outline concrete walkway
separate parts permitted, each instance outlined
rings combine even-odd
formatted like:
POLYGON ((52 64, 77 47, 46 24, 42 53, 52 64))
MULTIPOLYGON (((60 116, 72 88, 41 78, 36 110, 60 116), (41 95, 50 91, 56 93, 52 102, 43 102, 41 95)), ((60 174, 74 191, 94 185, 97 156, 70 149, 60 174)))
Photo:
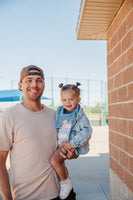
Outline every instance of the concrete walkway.
POLYGON ((90 151, 87 155, 83 156, 81 156, 78 158, 74 160, 67 161, 67 166, 71 177, 74 184, 74 189, 76 193, 77 199, 78 200, 109 200, 109 155, 108 134, 108 128, 107 126, 105 127, 93 127, 93 133, 92 137, 90 141, 90 151))
MULTIPOLYGON (((90 151, 87 155, 81 156, 75 160, 71 160, 66 162, 69 172, 70 175, 74 184, 74 190, 76 193, 77 200, 109 200, 109 156, 108 135, 108 128, 107 126, 105 127, 93 127, 93 133, 92 137, 90 141, 90 151)), ((9 164, 7 161, 7 165, 9 168, 9 164)))

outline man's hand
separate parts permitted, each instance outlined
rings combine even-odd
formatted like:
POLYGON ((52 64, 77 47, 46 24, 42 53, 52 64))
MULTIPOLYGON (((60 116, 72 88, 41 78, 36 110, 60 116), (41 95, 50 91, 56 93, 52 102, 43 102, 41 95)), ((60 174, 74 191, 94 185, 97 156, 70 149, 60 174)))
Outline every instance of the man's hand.
POLYGON ((71 151, 72 148, 73 150, 73 148, 70 142, 63 141, 62 144, 64 148, 68 151, 71 151))
POLYGON ((78 155, 76 155, 75 150, 73 148, 70 150, 66 150, 64 146, 62 146, 61 149, 60 155, 65 159, 74 159, 78 157, 78 155))

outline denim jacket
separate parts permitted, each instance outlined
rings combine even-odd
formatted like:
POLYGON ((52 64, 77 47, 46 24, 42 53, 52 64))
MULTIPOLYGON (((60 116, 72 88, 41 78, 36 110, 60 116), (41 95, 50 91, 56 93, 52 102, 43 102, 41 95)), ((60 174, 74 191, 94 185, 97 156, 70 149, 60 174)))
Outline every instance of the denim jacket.
MULTIPOLYGON (((87 117, 84 113, 83 110, 79 104, 78 105, 76 109, 78 109, 78 112, 70 118, 69 116, 68 120, 70 121, 71 119, 71 127, 69 136, 69 140, 71 143, 71 144, 75 150, 78 155, 80 155, 88 153, 89 149, 89 142, 88 142, 91 137, 92 131, 92 127, 91 129, 90 123, 87 117)), ((62 105, 61 107, 58 108, 56 114, 56 124, 57 132, 62 125, 64 120, 66 121, 67 119, 67 115, 69 114, 64 113, 64 109, 62 105)))

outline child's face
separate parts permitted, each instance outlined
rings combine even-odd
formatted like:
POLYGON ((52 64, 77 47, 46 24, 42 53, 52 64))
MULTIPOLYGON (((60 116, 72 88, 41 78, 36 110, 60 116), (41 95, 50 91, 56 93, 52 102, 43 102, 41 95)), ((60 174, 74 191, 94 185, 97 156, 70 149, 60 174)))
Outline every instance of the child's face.
POLYGON ((73 90, 71 89, 67 89, 69 90, 62 91, 61 94, 61 101, 64 108, 69 111, 74 111, 77 105, 80 101, 81 100, 79 96, 75 94, 77 93, 73 90))

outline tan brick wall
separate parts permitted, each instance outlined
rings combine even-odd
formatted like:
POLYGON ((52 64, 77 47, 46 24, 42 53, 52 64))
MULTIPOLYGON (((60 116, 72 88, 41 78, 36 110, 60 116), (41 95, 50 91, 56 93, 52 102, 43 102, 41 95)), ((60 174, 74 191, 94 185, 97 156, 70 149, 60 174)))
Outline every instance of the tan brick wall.
POLYGON ((110 139, 109 137, 110 143, 110 167, 114 172, 133 193, 133 0, 125 0, 122 6, 114 19, 107 32, 108 58, 107 57, 108 67, 108 90, 109 112, 109 125, 110 139))

